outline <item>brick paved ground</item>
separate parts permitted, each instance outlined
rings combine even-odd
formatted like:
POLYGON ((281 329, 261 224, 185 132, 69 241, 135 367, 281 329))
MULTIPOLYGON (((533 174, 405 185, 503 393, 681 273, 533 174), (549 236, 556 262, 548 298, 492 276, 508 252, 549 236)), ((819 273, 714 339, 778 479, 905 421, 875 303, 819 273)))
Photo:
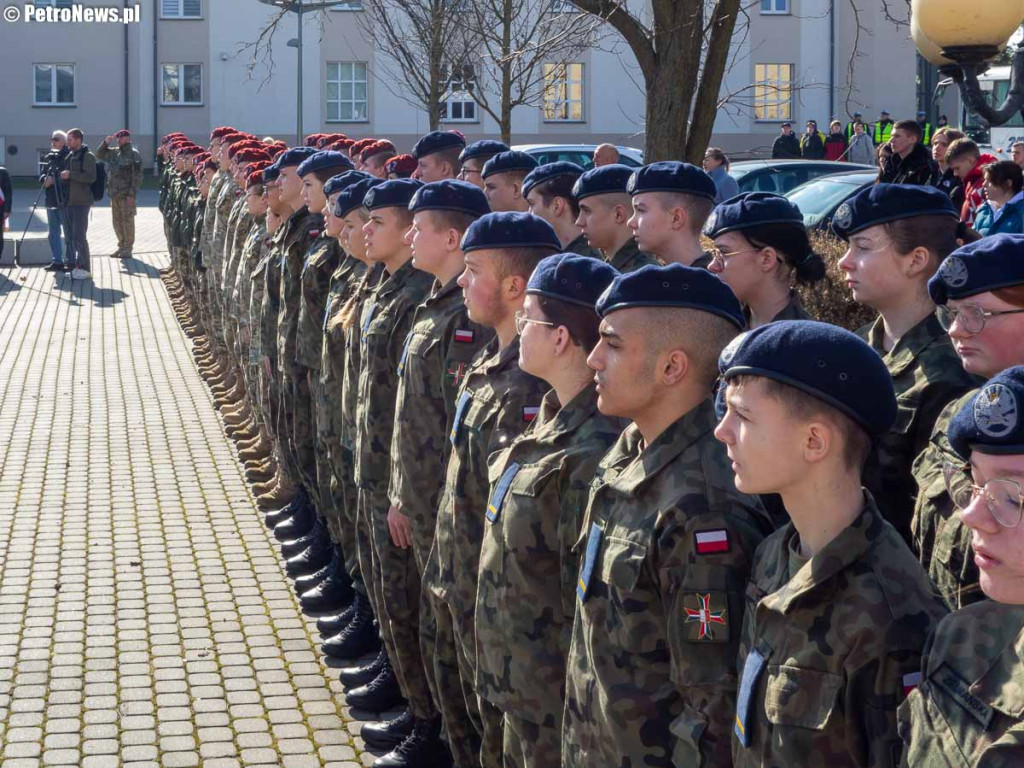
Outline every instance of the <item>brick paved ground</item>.
POLYGON ((142 766, 225 768, 260 764, 296 768, 365 765, 373 756, 358 754, 357 725, 342 708, 341 684, 322 664, 314 621, 301 615, 277 551, 255 508, 240 465, 190 355, 190 343, 178 327, 157 269, 167 264, 158 212, 140 209, 137 259, 125 263, 100 256, 114 248, 108 209, 95 210, 92 226, 93 280, 83 284, 36 269, 0 269, 0 768, 142 766))

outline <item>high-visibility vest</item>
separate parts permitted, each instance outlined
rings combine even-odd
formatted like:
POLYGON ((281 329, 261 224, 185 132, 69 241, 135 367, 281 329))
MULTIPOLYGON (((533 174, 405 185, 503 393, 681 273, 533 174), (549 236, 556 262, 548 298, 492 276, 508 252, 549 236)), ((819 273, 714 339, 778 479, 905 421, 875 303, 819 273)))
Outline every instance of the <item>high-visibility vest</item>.
MULTIPOLYGON (((852 121, 847 123, 846 128, 846 136, 848 140, 852 139, 852 138, 855 133, 854 122, 852 121)), ((865 130, 867 130, 867 126, 865 123, 865 130)))
POLYGON ((930 142, 932 135, 933 128, 929 122, 925 122, 922 126, 921 124, 922 136, 921 143, 925 146, 930 146, 930 142))
POLYGON ((890 120, 883 123, 881 120, 874 125, 874 142, 876 146, 883 144, 889 141, 891 137, 894 122, 890 120))

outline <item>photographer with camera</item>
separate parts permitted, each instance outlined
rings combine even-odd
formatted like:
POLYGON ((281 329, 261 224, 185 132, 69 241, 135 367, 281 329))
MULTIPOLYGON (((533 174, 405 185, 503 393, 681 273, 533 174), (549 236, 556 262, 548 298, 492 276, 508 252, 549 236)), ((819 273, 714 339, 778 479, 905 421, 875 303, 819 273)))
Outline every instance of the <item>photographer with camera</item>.
POLYGON ((72 268, 70 258, 65 259, 65 246, 70 257, 70 236, 68 226, 66 205, 67 197, 67 184, 59 179, 70 151, 67 145, 67 134, 63 131, 55 129, 50 140, 51 151, 43 158, 43 171, 38 181, 44 185, 48 230, 48 239, 51 252, 51 263, 46 267, 46 271, 68 271, 72 268))
POLYGON ((74 266, 71 274, 72 279, 79 280, 89 279, 90 256, 87 235, 90 210, 94 201, 92 186, 97 177, 97 160, 84 141, 84 134, 79 128, 73 128, 67 132, 69 152, 59 176, 61 180, 68 182, 67 206, 69 227, 71 235, 71 244, 68 250, 68 264, 74 266))
POLYGON ((111 201, 112 223, 118 242, 118 248, 113 258, 131 258, 135 235, 136 196, 143 174, 141 154, 132 146, 132 135, 126 128, 112 135, 106 137, 97 150, 96 155, 97 160, 107 163, 107 186, 111 201), (109 146, 117 141, 116 149, 109 146))

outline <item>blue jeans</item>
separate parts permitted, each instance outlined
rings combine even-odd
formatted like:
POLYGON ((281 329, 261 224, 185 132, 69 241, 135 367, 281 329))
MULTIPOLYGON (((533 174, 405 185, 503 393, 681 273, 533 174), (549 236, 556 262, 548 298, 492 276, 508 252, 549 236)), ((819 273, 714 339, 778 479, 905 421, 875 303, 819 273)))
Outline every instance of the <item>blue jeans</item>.
POLYGON ((63 219, 61 210, 58 208, 47 208, 48 238, 49 244, 51 251, 51 257, 53 265, 62 265, 64 262, 64 246, 62 242, 62 232, 66 241, 68 239, 67 234, 63 219))

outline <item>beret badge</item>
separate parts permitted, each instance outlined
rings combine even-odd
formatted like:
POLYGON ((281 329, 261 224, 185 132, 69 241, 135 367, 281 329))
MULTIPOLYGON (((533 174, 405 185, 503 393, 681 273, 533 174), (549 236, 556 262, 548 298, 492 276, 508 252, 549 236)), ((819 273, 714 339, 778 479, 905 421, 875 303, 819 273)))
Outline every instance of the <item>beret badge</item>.
POLYGON ((1001 438, 1013 431, 1017 425, 1019 410, 1015 395, 1012 390, 1003 384, 995 383, 985 387, 974 402, 973 413, 976 426, 981 433, 991 438, 1001 438))

